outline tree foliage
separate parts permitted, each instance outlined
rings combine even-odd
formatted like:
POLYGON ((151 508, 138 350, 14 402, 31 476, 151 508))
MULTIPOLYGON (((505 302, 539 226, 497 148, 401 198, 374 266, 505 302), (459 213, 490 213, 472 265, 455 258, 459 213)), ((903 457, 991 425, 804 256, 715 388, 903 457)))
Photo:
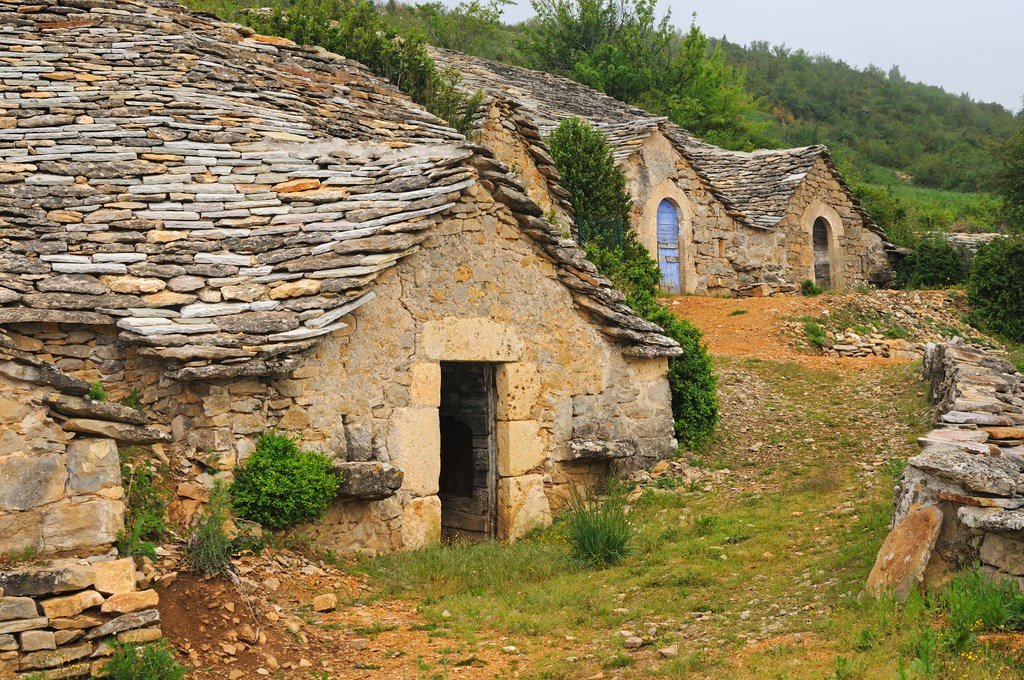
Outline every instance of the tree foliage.
POLYGON ((1024 125, 1019 130, 999 147, 996 154, 997 166, 994 176, 994 188, 1002 197, 1004 214, 1008 223, 1018 230, 1024 231, 1024 125))
POLYGON ((775 118, 772 132, 789 145, 825 144, 848 152, 857 170, 870 180, 875 166, 902 171, 912 177, 915 185, 971 192, 987 187, 992 144, 1010 137, 1016 125, 1012 113, 999 104, 974 102, 967 94, 951 94, 938 87, 908 81, 895 66, 887 71, 873 65, 859 70, 826 55, 815 55, 758 40, 745 47, 723 40, 719 42, 730 64, 745 70, 747 91, 764 102, 775 118))
POLYGON ((718 421, 717 378, 699 330, 689 322, 676 316, 657 302, 658 288, 661 278, 658 266, 638 239, 629 221, 632 201, 625 187, 625 177, 614 161, 603 135, 579 119, 571 118, 562 122, 548 140, 552 155, 576 211, 575 218, 589 258, 625 295, 629 306, 640 316, 661 326, 667 336, 677 341, 685 351, 682 356, 670 359, 668 377, 671 393, 676 436, 683 445, 689 448, 699 447, 711 439, 718 421))
POLYGON ((938 234, 931 238, 922 240, 896 267, 896 285, 901 288, 912 288, 925 289, 954 286, 966 282, 969 269, 969 264, 965 253, 938 234))
POLYGON ((478 0, 464 0, 454 7, 450 7, 439 1, 411 5, 389 2, 381 8, 384 19, 400 33, 404 35, 423 34, 430 45, 462 52, 489 59, 504 60, 512 58, 513 44, 513 33, 501 20, 504 8, 512 0, 492 0, 485 4, 478 0))
POLYGON ((632 200, 626 188, 626 179, 621 170, 616 167, 612 153, 603 136, 581 119, 573 117, 563 121, 548 139, 549 150, 557 168, 559 168, 562 186, 569 192, 577 228, 584 236, 584 241, 598 244, 605 248, 616 248, 623 240, 623 226, 629 224, 632 200))
POLYGON ((969 302, 972 306, 972 322, 985 330, 996 333, 1016 342, 1024 341, 1024 285, 1024 237, 1019 236, 1012 238, 998 238, 980 247, 974 259, 967 289, 969 302))
POLYGON ((743 89, 744 73, 727 64, 722 53, 711 46, 708 39, 694 23, 685 35, 669 24, 669 15, 656 19, 654 0, 531 0, 537 17, 527 25, 525 34, 520 40, 520 54, 526 66, 565 76, 604 92, 620 100, 636 104, 670 117, 673 121, 714 142, 732 148, 751 147, 757 144, 760 133, 750 116, 757 107, 743 89))
MULTIPOLYGON (((482 94, 468 96, 458 88, 459 75, 450 71, 440 72, 427 51, 422 34, 401 35, 384 20, 373 3, 368 0, 278 0, 272 4, 275 10, 272 14, 246 13, 240 16, 257 31, 287 38, 300 44, 316 45, 364 64, 377 76, 385 78, 417 102, 464 134, 471 134, 473 121, 482 101, 482 94)), ((247 0, 219 0, 216 6, 231 5, 236 10, 248 5, 247 0)), ((202 8, 208 3, 201 0, 193 0, 193 5, 202 8)))

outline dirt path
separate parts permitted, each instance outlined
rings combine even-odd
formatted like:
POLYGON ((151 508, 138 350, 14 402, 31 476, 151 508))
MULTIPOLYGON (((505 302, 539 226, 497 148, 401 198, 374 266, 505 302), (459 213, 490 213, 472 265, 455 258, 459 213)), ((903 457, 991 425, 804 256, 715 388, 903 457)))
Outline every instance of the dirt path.
MULTIPOLYGON (((895 393, 913 383, 899 369, 907 361, 877 357, 835 358, 809 353, 792 330, 793 316, 822 317, 839 296, 726 299, 685 296, 667 300, 668 308, 700 327, 716 360, 723 417, 716 440, 696 465, 717 471, 694 488, 652 485, 664 494, 681 494, 690 516, 682 530, 687 551, 733 550, 748 573, 739 589, 726 583, 739 575, 724 571, 691 596, 733 603, 720 608, 688 600, 656 616, 658 600, 681 597, 679 591, 650 589, 647 620, 623 614, 617 627, 641 630, 681 617, 684 622, 652 644, 627 655, 607 622, 534 637, 529 654, 507 651, 512 643, 522 644, 522 631, 505 630, 481 615, 470 636, 437 624, 448 606, 458 615, 459 600, 410 591, 410 599, 383 598, 367 578, 341 567, 286 554, 241 559, 237 567, 251 597, 232 596, 232 589, 183 578, 164 595, 167 634, 195 669, 192 678, 226 680, 265 676, 325 680, 348 678, 647 678, 657 670, 697 677, 758 677, 758 668, 783 642, 790 650, 780 658, 806 664, 820 678, 834 655, 835 641, 818 640, 812 631, 828 618, 841 593, 858 589, 863 567, 834 574, 830 560, 850 531, 863 532, 857 517, 888 501, 881 471, 888 460, 907 456, 912 428, 894 405, 895 393), (705 545, 688 525, 703 513, 743 528, 740 533, 705 545), (311 608, 313 596, 334 592, 340 600, 337 610, 319 613, 311 608), (681 655, 673 662, 656 649, 674 641, 681 655), (734 514, 739 506, 753 506, 743 523, 734 514), (787 501, 761 514, 757 507, 787 501), (813 533, 800 517, 814 517, 813 533), (711 664, 705 672, 697 657, 711 664)), ((681 564, 675 555, 658 568, 689 575, 722 568, 723 562, 681 564)), ((659 527, 663 515, 645 518, 650 527, 659 527)), ((678 527, 665 525, 659 532, 680 532, 678 527)), ((619 593, 619 582, 603 585, 619 593)), ((599 583, 608 573, 596 572, 593 576, 599 583)))
POLYGON ((666 306, 679 316, 690 321, 703 331, 710 354, 795 362, 808 367, 859 370, 872 365, 899 363, 905 360, 876 357, 836 358, 810 353, 799 347, 793 335, 787 327, 787 322, 800 316, 820 317, 837 298, 830 296, 813 297, 723 298, 680 296, 666 300, 666 306))

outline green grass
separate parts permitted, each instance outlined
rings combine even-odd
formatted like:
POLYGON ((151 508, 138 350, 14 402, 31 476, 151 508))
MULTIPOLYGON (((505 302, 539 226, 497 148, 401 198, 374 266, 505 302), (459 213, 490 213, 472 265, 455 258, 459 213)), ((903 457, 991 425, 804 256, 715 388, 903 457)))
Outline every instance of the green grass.
POLYGON ((867 184, 856 189, 865 207, 886 232, 888 238, 897 245, 912 247, 929 233, 953 231, 986 232, 1002 230, 999 199, 985 193, 968 193, 919 187, 898 179, 893 171, 875 166, 862 174, 867 184))
MULTIPOLYGON (((681 484, 647 490, 629 506, 633 550, 617 565, 589 570, 571 558, 563 522, 511 545, 459 543, 375 558, 358 565, 381 595, 415 600, 425 621, 459 640, 476 642, 481 635, 498 635, 523 651, 529 678, 588 677, 612 670, 621 678, 662 677, 791 678, 894 677, 899 663, 911 664, 920 632, 944 615, 935 603, 922 600, 905 605, 857 600, 891 519, 893 478, 916 447, 912 439, 930 426, 919 365, 897 365, 844 374, 766 361, 721 359, 718 367, 725 377, 741 373, 764 384, 770 395, 720 428, 704 455, 708 469, 731 469, 729 478, 710 492, 681 484), (654 639, 639 652, 624 650, 618 631, 626 628, 642 635, 655 626, 654 639), (750 444, 761 441, 761 456, 770 437, 775 442, 764 457, 751 460, 750 444), (655 650, 675 643, 680 657, 663 660, 655 650), (872 485, 866 487, 863 465, 873 466, 872 485), (792 642, 794 632, 803 636, 804 643, 792 642), (888 396, 881 404, 876 387, 888 396)), ((943 653, 936 661, 947 666, 960 656, 943 653)), ((997 653, 987 667, 1005 662, 997 653)), ((976 669, 968 678, 987 677, 976 669)))
POLYGON ((1018 371, 1024 373, 1024 344, 1007 343, 1008 359, 1017 367, 1018 371))

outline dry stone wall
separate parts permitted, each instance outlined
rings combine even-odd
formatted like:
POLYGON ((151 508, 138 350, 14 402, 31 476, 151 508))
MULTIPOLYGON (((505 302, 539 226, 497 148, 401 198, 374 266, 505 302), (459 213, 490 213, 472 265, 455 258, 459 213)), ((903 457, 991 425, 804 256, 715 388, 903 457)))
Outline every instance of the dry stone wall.
MULTIPOLYGON (((112 543, 123 524, 124 504, 117 444, 169 442, 169 435, 149 427, 145 416, 133 409, 109 402, 96 402, 84 397, 90 386, 34 355, 17 349, 14 341, 0 331, 0 437, 0 552, 34 551, 45 552, 103 547, 112 543)), ((69 330, 68 337, 82 331, 69 330)), ((50 336, 63 336, 55 331, 50 336)))
POLYGON ((48 678, 102 677, 102 666, 114 649, 107 642, 140 643, 155 641, 161 637, 160 616, 157 606, 159 597, 155 590, 136 590, 137 573, 133 559, 106 554, 86 559, 64 559, 0 572, 0 677, 25 677, 36 673, 48 678))
POLYGON ((520 113, 515 103, 502 99, 491 99, 486 117, 479 128, 479 142, 505 164, 521 183, 528 197, 541 207, 547 219, 556 224, 563 233, 570 234, 573 228, 571 216, 572 208, 568 200, 568 192, 560 186, 558 172, 541 137, 541 131, 527 118, 520 113))
POLYGON ((894 532, 882 547, 868 583, 869 589, 878 592, 891 587, 904 596, 917 582, 933 588, 947 581, 957 569, 967 568, 980 561, 985 572, 999 578, 1024 578, 1024 377, 1006 360, 977 347, 957 343, 929 344, 924 355, 924 378, 930 381, 930 397, 936 405, 937 427, 918 439, 923 451, 911 459, 895 491, 894 532), (916 565, 907 571, 906 564, 916 565))

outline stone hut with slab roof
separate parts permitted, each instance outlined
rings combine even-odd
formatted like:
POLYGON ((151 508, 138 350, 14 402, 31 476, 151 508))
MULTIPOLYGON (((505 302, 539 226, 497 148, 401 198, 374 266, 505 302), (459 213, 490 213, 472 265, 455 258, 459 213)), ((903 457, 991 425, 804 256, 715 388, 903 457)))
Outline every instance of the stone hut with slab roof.
POLYGON ((178 484, 172 519, 188 522, 215 477, 230 478, 262 432, 275 428, 330 456, 343 476, 342 492, 324 520, 310 527, 324 549, 385 551, 424 545, 447 534, 512 539, 548 521, 565 485, 602 476, 613 460, 624 469, 649 464, 675 452, 666 361, 682 351, 658 327, 635 316, 579 249, 544 216, 552 199, 532 200, 523 184, 489 150, 472 144, 355 62, 184 10, 168 0, 39 0, 0 4, 0 380, 6 397, 0 403, 0 551, 107 547, 124 520, 115 446, 146 445, 170 463, 178 484), (76 533, 63 524, 73 505, 90 510, 90 531, 76 533), (95 380, 107 387, 108 403, 84 398, 95 380), (142 413, 115 404, 135 390, 142 413))
POLYGON ((889 254, 895 250, 880 229, 858 203, 824 146, 747 152, 728 151, 703 142, 678 125, 565 78, 435 48, 432 53, 439 65, 460 72, 465 88, 486 93, 486 110, 480 120, 480 142, 513 168, 531 196, 555 219, 568 226, 570 210, 544 140, 564 118, 577 116, 605 134, 634 198, 634 226, 640 239, 658 261, 667 292, 759 296, 794 291, 806 279, 824 288, 848 289, 867 284, 886 285, 894 279, 889 254))

